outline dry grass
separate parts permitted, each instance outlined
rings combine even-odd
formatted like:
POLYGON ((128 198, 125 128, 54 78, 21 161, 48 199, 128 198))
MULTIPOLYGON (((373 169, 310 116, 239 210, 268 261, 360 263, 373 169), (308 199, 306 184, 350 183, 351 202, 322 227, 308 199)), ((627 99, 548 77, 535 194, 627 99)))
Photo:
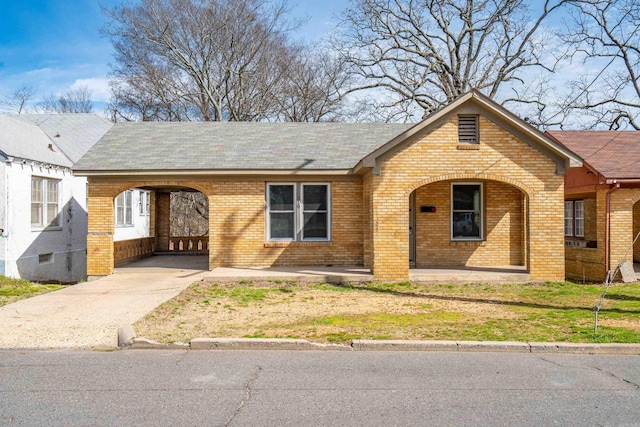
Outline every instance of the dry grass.
POLYGON ((593 336, 593 308, 604 288, 568 283, 505 285, 429 285, 408 283, 390 284, 367 283, 338 286, 323 284, 308 285, 275 282, 220 284, 201 282, 194 284, 177 297, 164 304, 133 326, 139 335, 162 342, 186 341, 198 337, 278 337, 303 338, 318 342, 340 342, 352 339, 435 339, 606 342, 640 342, 640 285, 629 285, 612 288, 600 314, 598 336, 593 336))

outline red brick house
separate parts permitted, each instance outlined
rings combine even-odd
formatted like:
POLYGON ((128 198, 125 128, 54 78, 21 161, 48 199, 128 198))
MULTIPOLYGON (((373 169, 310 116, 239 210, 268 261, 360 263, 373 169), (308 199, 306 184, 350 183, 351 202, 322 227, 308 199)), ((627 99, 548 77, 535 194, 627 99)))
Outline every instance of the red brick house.
POLYGON ((640 243, 638 242, 632 247, 633 240, 640 232, 640 131, 549 131, 549 135, 584 159, 583 166, 568 169, 565 178, 565 219, 564 232, 566 248, 566 276, 571 279, 604 280, 609 269, 615 269, 621 261, 640 262, 640 243))

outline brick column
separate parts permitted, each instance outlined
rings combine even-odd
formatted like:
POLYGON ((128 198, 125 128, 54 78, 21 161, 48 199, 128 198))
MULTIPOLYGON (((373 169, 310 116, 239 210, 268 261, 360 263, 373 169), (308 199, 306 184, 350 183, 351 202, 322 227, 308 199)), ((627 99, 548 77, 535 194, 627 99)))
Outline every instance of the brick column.
POLYGON ((156 201, 155 220, 156 251, 169 251, 170 227, 170 193, 156 193, 155 203, 156 201))
POLYGON ((89 278, 108 275, 113 272, 114 264, 114 245, 113 241, 114 225, 114 199, 105 188, 99 184, 94 183, 90 181, 88 192, 88 224, 87 247, 87 274, 89 278))
POLYGON ((381 191, 373 191, 371 200, 373 209, 372 220, 372 271, 376 280, 383 281, 405 281, 409 279, 409 218, 408 209, 409 197, 399 190, 394 193, 390 191, 381 191))

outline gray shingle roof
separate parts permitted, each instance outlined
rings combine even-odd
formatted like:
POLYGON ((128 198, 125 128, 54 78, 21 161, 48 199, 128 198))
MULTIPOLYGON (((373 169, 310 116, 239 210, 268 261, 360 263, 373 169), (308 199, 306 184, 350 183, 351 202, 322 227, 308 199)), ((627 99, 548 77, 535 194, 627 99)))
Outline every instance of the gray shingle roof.
POLYGON ((35 125, 44 131, 49 137, 64 153, 73 162, 77 162, 114 124, 107 119, 97 114, 12 114, 11 117, 18 120, 35 125))
POLYGON ((43 130, 36 126, 13 118, 6 115, 0 115, 0 150, 8 156, 31 160, 66 167, 71 167, 72 163, 70 159, 61 152, 61 151, 45 133, 43 130))
POLYGON ((140 122, 134 123, 117 123, 73 166, 76 171, 148 171, 171 170, 178 171, 201 170, 292 170, 296 169, 315 170, 350 169, 364 156, 412 126, 408 124, 354 123, 282 123, 228 122, 140 122))

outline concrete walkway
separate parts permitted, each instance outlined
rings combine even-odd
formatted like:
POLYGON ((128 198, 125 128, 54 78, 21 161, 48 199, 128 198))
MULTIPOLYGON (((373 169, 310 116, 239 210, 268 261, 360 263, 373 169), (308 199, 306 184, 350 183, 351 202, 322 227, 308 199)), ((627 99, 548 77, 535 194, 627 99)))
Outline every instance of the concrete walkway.
POLYGON ((190 284, 201 279, 207 271, 207 256, 183 256, 179 257, 153 257, 116 270, 114 274, 97 280, 68 287, 62 290, 19 301, 0 308, 0 348, 111 348, 117 346, 117 329, 126 324, 131 324, 167 300, 177 295, 190 284))

